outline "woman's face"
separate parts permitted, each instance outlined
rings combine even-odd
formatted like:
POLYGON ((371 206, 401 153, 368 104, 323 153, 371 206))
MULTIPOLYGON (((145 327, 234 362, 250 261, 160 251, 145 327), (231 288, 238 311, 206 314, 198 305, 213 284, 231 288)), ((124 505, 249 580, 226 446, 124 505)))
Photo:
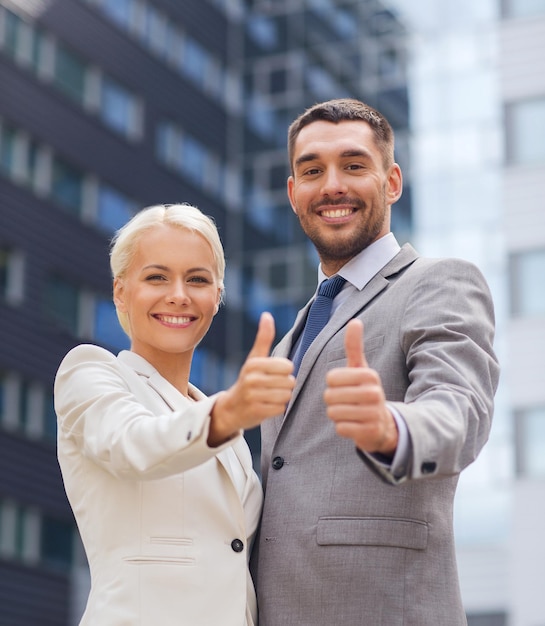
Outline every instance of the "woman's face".
POLYGON ((190 363, 194 349, 206 333, 219 307, 221 291, 216 274, 216 267, 212 250, 206 239, 199 234, 178 227, 159 225, 144 233, 138 241, 134 257, 125 275, 114 280, 114 301, 119 311, 126 313, 130 329, 131 349, 155 366, 174 355, 185 355, 190 363))

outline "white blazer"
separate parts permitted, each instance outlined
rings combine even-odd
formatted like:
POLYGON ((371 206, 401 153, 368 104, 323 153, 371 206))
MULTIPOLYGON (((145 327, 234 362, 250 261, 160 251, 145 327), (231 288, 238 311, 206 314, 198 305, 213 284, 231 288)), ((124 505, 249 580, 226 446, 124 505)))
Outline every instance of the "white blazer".
POLYGON ((60 365, 55 382, 55 405, 58 418, 58 457, 66 492, 74 513, 89 562, 92 586, 81 626, 251 626, 257 622, 255 592, 248 568, 249 553, 259 518, 263 497, 258 477, 253 470, 250 451, 242 435, 217 449, 208 448, 209 413, 214 401, 190 385, 190 394, 197 402, 186 399, 143 358, 126 350, 117 357, 96 345, 80 345, 69 352, 60 365))

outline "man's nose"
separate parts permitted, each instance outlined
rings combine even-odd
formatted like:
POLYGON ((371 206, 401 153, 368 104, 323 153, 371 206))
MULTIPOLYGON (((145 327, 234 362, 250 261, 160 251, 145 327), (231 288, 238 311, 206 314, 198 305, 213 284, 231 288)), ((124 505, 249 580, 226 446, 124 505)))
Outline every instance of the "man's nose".
POLYGON ((333 196, 347 193, 347 186, 345 182, 344 177, 340 171, 336 168, 330 168, 325 171, 321 191, 322 195, 327 196, 333 196))

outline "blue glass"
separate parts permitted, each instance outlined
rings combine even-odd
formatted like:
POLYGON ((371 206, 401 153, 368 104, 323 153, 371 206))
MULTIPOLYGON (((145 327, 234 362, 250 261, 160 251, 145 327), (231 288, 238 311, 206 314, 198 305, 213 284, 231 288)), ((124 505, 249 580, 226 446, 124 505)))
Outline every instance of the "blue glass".
POLYGON ((112 301, 104 299, 99 301, 95 306, 94 327, 94 339, 107 346, 117 351, 129 349, 130 345, 130 340, 122 329, 117 318, 115 307, 112 301))
POLYGON ((113 188, 105 184, 101 184, 98 194, 97 219, 98 224, 110 232, 114 232, 123 226, 134 214, 137 208, 136 203, 120 192, 113 188))
POLYGON ((107 77, 103 79, 101 105, 101 117, 106 124, 111 128, 127 136, 131 134, 135 100, 131 93, 120 85, 111 79, 107 77))

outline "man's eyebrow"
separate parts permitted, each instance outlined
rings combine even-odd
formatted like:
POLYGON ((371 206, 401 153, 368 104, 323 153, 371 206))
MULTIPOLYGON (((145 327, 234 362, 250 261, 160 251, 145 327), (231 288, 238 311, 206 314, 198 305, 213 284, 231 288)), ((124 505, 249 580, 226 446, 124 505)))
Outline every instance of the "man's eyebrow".
POLYGON ((308 154, 303 154, 295 160, 294 166, 298 166, 304 163, 317 159, 319 155, 316 153, 306 153, 308 154))
POLYGON ((371 154, 366 150, 360 149, 350 149, 343 151, 340 156, 343 158, 350 157, 357 157, 370 158, 371 154))
MULTIPOLYGON (((357 157, 366 158, 371 158, 370 152, 366 150, 357 148, 353 148, 342 151, 339 156, 342 158, 348 158, 357 157)), ((314 160, 319 159, 320 155, 314 152, 315 153, 309 153, 303 154, 295 160, 294 164, 296 168, 300 165, 314 160)))

